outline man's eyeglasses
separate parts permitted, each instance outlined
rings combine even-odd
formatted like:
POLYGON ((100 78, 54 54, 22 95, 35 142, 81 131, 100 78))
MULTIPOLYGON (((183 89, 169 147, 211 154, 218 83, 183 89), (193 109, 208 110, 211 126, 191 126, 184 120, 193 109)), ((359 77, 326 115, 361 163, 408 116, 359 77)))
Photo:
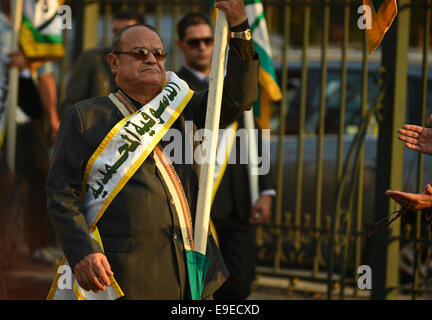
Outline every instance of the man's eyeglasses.
POLYGON ((135 48, 130 51, 126 52, 122 52, 118 51, 113 53, 118 55, 119 54, 126 54, 136 57, 134 58, 139 58, 144 59, 142 58, 147 58, 150 53, 154 56, 156 60, 164 60, 167 55, 167 52, 160 48, 149 49, 145 48, 135 48))
POLYGON ((214 40, 214 38, 212 37, 206 37, 204 38, 193 38, 186 40, 187 45, 192 48, 197 48, 200 46, 201 42, 205 42, 204 43, 207 47, 213 44, 214 40))

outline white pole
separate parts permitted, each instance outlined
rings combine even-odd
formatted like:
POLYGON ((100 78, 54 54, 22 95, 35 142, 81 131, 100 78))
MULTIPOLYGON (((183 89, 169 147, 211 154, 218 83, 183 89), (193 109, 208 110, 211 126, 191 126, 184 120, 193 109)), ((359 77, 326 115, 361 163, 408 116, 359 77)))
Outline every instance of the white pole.
POLYGON ((211 139, 203 143, 209 143, 206 149, 209 153, 205 157, 206 161, 201 165, 195 224, 194 240, 195 250, 205 255, 206 251, 212 195, 217 146, 221 104, 222 98, 226 49, 228 33, 228 26, 225 13, 220 10, 218 12, 215 31, 215 39, 210 76, 205 129, 205 139, 211 139))
POLYGON ((258 178, 258 159, 257 140, 255 134, 255 130, 253 110, 252 108, 251 110, 244 112, 244 119, 246 132, 248 133, 248 141, 249 143, 248 148, 248 167, 249 185, 252 208, 254 206, 259 197, 258 178))
MULTIPOLYGON (((15 157, 16 135, 16 107, 18 103, 18 89, 19 71, 18 67, 14 67, 9 70, 9 100, 7 112, 7 162, 10 169, 14 171, 15 169, 15 157)), ((11 52, 18 51, 18 42, 19 34, 22 18, 23 4, 23 0, 11 1, 12 9, 12 19, 13 28, 12 35, 11 52)))

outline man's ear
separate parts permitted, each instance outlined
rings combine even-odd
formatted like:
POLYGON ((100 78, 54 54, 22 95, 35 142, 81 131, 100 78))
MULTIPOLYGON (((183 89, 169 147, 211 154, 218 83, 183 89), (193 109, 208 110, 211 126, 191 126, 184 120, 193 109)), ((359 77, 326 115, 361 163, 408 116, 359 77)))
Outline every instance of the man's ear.
POLYGON ((115 75, 117 73, 118 67, 118 57, 117 55, 113 53, 109 53, 107 57, 107 59, 111 69, 111 72, 115 75))

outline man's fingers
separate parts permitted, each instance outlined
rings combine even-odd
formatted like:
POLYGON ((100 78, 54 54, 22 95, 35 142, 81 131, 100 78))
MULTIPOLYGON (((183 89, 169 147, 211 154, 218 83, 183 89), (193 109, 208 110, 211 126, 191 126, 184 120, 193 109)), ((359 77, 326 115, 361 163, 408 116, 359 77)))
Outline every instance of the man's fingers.
POLYGON ((405 143, 405 146, 410 149, 417 151, 421 151, 421 149, 419 145, 410 143, 406 142, 408 143, 405 143))
POLYGON ((405 142, 416 145, 419 144, 419 140, 418 139, 405 136, 399 136, 399 139, 405 142))
POLYGON ((103 259, 101 259, 102 266, 103 266, 108 276, 112 276, 113 275, 113 271, 112 273, 110 265, 107 259, 105 258, 103 259))
POLYGON ((81 287, 85 290, 87 291, 89 290, 87 286, 87 284, 83 279, 83 278, 80 273, 76 273, 75 276, 76 280, 81 287))
POLYGON ((102 253, 92 253, 84 258, 76 265, 74 269, 76 278, 81 287, 85 290, 88 291, 92 290, 97 293, 101 290, 105 290, 107 286, 111 285, 109 277, 113 275, 113 273, 109 264, 106 256, 102 253))
POLYGON ((418 140, 420 134, 414 131, 406 130, 408 131, 405 131, 404 135, 410 138, 415 138, 413 139, 418 140))
POLYGON ((391 195, 392 200, 393 199, 402 206, 405 207, 410 210, 415 210, 419 209, 419 195, 417 194, 408 193, 397 191, 393 191, 391 195))
POLYGON ((405 124, 404 126, 403 124, 403 129, 399 129, 401 130, 405 130, 408 133, 412 133, 421 134, 423 132, 424 128, 421 126, 405 124))
POLYGON ((97 293, 100 290, 105 290, 105 286, 100 282, 98 277, 96 273, 92 270, 89 270, 88 274, 87 275, 88 282, 90 289, 97 293))
POLYGON ((215 3, 215 7, 225 12, 227 16, 227 19, 231 26, 235 26, 241 23, 246 20, 246 15, 244 7, 244 3, 243 0, 216 0, 215 3))
POLYGON ((387 190, 385 194, 387 195, 385 196, 391 197, 393 200, 402 205, 405 206, 407 205, 407 196, 405 193, 398 191, 393 191, 387 190))
POLYGON ((260 209, 255 206, 255 207, 252 208, 249 219, 249 223, 258 224, 260 220, 262 215, 260 211, 260 209))
POLYGON ((97 265, 94 271, 94 272, 98 278, 98 279, 102 280, 103 284, 108 285, 110 285, 110 282, 106 271, 104 267, 103 267, 102 264, 98 265, 97 265))
POLYGON ((259 208, 254 208, 251 212, 249 220, 250 223, 256 224, 260 224, 264 222, 269 215, 269 214, 265 209, 258 207, 259 208))
POLYGON ((87 273, 86 272, 81 274, 81 282, 79 282, 82 288, 87 291, 93 290, 93 284, 92 286, 91 276, 87 273))

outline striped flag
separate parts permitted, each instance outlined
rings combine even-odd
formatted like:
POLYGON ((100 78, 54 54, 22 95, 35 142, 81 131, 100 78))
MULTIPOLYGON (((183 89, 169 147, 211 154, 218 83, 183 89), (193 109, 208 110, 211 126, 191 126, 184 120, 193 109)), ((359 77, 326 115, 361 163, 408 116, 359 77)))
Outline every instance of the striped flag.
POLYGON ((369 14, 365 11, 366 25, 368 26, 366 29, 366 34, 368 49, 369 53, 372 54, 380 44, 385 34, 388 30, 397 14, 397 5, 396 0, 363 0, 363 5, 368 7, 371 9, 369 14))
POLYGON ((60 20, 61 18, 58 12, 59 6, 63 4, 64 0, 47 0, 43 1, 33 0, 24 0, 22 25, 20 32, 19 42, 27 59, 32 63, 32 70, 37 64, 48 61, 59 59, 64 56, 64 52, 62 32, 60 20))
POLYGON ((270 103, 273 101, 277 101, 282 99, 282 94, 277 81, 272 60, 272 56, 270 43, 264 12, 263 6, 260 0, 245 0, 245 5, 246 13, 253 35, 253 42, 255 51, 259 54, 260 58, 259 85, 259 96, 257 101, 254 106, 254 114, 259 125, 263 129, 268 129, 270 126, 270 103))

